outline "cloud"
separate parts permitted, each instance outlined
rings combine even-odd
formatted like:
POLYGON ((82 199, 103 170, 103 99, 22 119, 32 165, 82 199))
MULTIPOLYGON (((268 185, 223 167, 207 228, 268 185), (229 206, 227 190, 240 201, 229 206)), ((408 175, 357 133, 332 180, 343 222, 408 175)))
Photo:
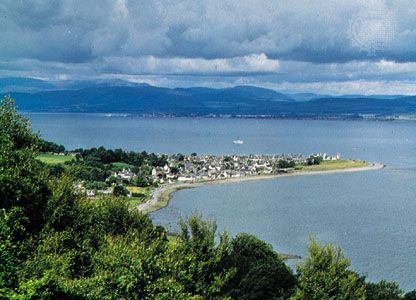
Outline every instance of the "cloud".
POLYGON ((416 22, 413 18, 411 1, 398 3, 379 0, 363 1, 268 1, 264 0, 252 1, 245 0, 223 1, 218 0, 196 1, 185 0, 171 1, 154 0, 150 1, 105 0, 99 1, 6 1, 0 7, 2 18, 2 29, 0 36, 5 46, 0 51, 1 59, 28 58, 66 62, 83 62, 106 56, 129 57, 141 57, 145 56, 213 59, 244 56, 263 53, 269 58, 316 62, 343 62, 353 60, 384 59, 412 61, 416 59, 414 43, 416 22))
POLYGON ((169 77, 175 83, 180 76, 187 78, 199 76, 214 83, 236 81, 259 82, 263 81, 278 85, 283 82, 296 83, 376 81, 380 82, 413 80, 416 60, 416 12, 413 1, 397 1, 383 0, 319 1, 297 0, 290 1, 246 0, 157 0, 139 1, 117 0, 73 0, 51 1, 41 0, 25 1, 5 0, 0 3, 0 75, 34 76, 52 78, 81 78, 111 76, 159 77, 161 82, 169 77), (229 78, 216 80, 215 76, 229 78))

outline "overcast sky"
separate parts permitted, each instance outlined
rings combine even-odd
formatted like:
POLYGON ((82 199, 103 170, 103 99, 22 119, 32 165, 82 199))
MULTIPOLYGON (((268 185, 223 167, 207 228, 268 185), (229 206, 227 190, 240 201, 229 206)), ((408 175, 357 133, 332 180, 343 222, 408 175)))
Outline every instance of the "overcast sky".
POLYGON ((306 91, 336 94, 362 93, 367 94, 416 94, 416 6, 414 1, 355 0, 335 1, 319 1, 207 0, 193 1, 171 0, 113 0, 46 1, 38 0, 0 0, 0 76, 26 76, 56 80, 108 78, 118 78, 164 86, 211 86, 218 87, 241 84, 250 84, 273 88, 283 91, 306 91))

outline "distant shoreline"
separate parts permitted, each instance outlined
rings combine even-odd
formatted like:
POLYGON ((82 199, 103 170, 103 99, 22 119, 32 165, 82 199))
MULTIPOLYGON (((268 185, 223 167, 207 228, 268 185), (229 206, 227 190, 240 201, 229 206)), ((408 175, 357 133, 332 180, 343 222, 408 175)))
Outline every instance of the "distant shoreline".
POLYGON ((63 114, 86 115, 90 114, 93 115, 99 115, 108 118, 132 118, 136 117, 145 118, 194 118, 217 119, 244 119, 251 120, 249 119, 258 120, 312 120, 335 121, 382 121, 386 122, 397 121, 416 121, 416 114, 381 115, 373 115, 347 114, 325 115, 318 114, 280 115, 279 114, 273 115, 239 115, 217 114, 177 114, 161 113, 155 114, 132 112, 108 112, 92 111, 88 112, 78 111, 37 111, 21 110, 20 112, 25 115, 48 114, 63 114))
POLYGON ((315 171, 299 171, 291 173, 271 175, 266 175, 246 176, 237 178, 215 179, 217 180, 202 181, 191 183, 176 183, 163 185, 155 189, 150 200, 137 206, 138 210, 146 214, 154 212, 167 206, 172 197, 172 194, 180 190, 193 188, 206 185, 217 184, 225 184, 259 180, 283 178, 298 176, 308 176, 330 174, 339 173, 358 172, 381 169, 385 167, 385 164, 375 163, 369 163, 369 165, 358 167, 354 167, 342 169, 315 171))

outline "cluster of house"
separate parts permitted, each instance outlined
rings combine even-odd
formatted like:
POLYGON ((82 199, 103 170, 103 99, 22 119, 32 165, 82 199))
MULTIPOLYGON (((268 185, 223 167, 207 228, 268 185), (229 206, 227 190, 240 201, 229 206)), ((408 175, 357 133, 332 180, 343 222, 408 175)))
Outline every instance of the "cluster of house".
POLYGON ((124 168, 120 171, 116 172, 112 172, 112 173, 110 177, 113 177, 119 180, 131 181, 137 175, 131 171, 132 170, 128 168, 124 168))
POLYGON ((98 192, 101 195, 108 195, 112 194, 112 190, 111 189, 107 189, 96 191, 98 190, 93 189, 89 189, 85 188, 82 182, 75 184, 75 190, 80 193, 83 194, 84 194, 88 197, 93 197, 97 195, 98 192))
MULTIPOLYGON (((278 168, 278 162, 282 160, 287 161, 292 161, 296 164, 303 164, 307 162, 307 157, 299 154, 282 154, 280 155, 239 155, 229 156, 207 155, 195 155, 183 156, 173 155, 168 157, 168 163, 163 167, 155 167, 152 171, 152 176, 155 182, 164 183, 171 183, 176 181, 181 182, 190 182, 222 179, 271 174, 286 172, 291 168, 278 168)), ((324 160, 331 160, 340 159, 339 154, 332 156, 317 153, 316 155, 322 156, 324 160)))
MULTIPOLYGON (((308 157, 298 154, 264 155, 235 155, 231 156, 217 155, 191 155, 185 156, 179 155, 170 155, 167 159, 167 163, 162 167, 153 167, 151 175, 155 183, 191 182, 204 181, 251 176, 284 173, 288 172, 291 168, 282 168, 278 166, 280 161, 294 162, 295 165, 307 163, 308 157)), ((125 168, 120 171, 111 173, 111 177, 126 182, 132 181, 137 175, 128 168, 125 168)), ((316 153, 310 156, 316 157, 319 156, 326 160, 340 160, 340 154, 332 155, 325 153, 316 153)), ((95 196, 96 191, 92 190, 85 190, 88 196, 95 196)), ((99 193, 111 193, 111 190, 106 190, 99 193)))
POLYGON ((338 153, 335 155, 329 155, 326 153, 315 153, 317 154, 313 154, 312 156, 316 156, 321 157, 326 161, 331 160, 340 160, 340 158, 341 158, 339 153, 338 153))

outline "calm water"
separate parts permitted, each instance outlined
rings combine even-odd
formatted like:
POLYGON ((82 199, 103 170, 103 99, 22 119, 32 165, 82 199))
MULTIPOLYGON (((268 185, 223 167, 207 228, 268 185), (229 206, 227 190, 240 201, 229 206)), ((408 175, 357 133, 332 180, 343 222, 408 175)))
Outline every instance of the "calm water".
POLYGON ((63 144, 68 148, 89 147, 103 145, 107 147, 149 151, 163 153, 214 153, 218 154, 247 153, 285 153, 340 152, 342 156, 385 163, 387 167, 383 170, 363 172, 277 179, 222 185, 206 186, 177 192, 168 207, 153 214, 154 221, 174 228, 178 218, 196 212, 216 219, 220 228, 235 234, 242 232, 250 232, 271 243, 277 251, 305 255, 308 238, 312 233, 322 242, 339 242, 347 256, 351 258, 354 269, 360 272, 367 272, 369 277, 374 280, 384 279, 398 281, 404 289, 416 289, 416 183, 416 122, 317 121, 283 120, 188 119, 115 117, 111 118, 96 114, 30 114, 34 128, 41 131, 44 138, 63 144), (231 142, 238 138, 244 140, 244 145, 235 145, 231 142))

